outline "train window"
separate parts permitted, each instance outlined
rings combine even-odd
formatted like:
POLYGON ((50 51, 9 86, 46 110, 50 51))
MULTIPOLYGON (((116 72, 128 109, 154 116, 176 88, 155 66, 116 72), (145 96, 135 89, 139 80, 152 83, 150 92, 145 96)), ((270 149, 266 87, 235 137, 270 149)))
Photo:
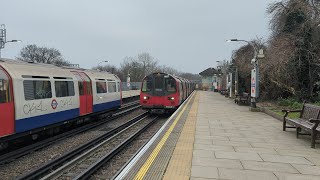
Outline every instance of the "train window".
POLYGON ((25 100, 44 99, 53 97, 52 96, 51 87, 51 85, 50 81, 32 80, 24 80, 23 83, 24 86, 24 90, 25 100))
POLYGON ((120 82, 117 82, 117 92, 120 92, 121 91, 120 86, 120 82))
POLYGON ((97 81, 96 84, 97 93, 99 94, 102 93, 107 93, 107 87, 106 82, 101 81, 97 81))
POLYGON ((6 103, 11 101, 10 89, 9 80, 6 74, 0 69, 0 103, 6 103))
POLYGON ((73 96, 75 95, 74 88, 74 83, 71 81, 55 81, 55 85, 56 97, 64 97, 73 96))
POLYGON ((92 95, 91 81, 90 83, 90 81, 86 81, 86 85, 87 95, 92 95))
POLYGON ((172 78, 165 78, 165 83, 166 91, 172 93, 172 92, 176 92, 176 81, 172 78))
POLYGON ((108 82, 108 92, 113 93, 111 92, 116 92, 116 83, 114 82, 108 82))
POLYGON ((141 91, 144 92, 148 92, 152 91, 152 87, 153 85, 152 81, 152 77, 148 77, 150 76, 147 77, 143 80, 142 87, 141 91))
POLYGON ((79 89, 79 95, 84 95, 84 87, 83 86, 84 82, 83 81, 79 81, 78 83, 79 89))
POLYGON ((155 91, 160 92, 162 92, 164 88, 164 80, 163 76, 157 76, 153 77, 155 78, 155 91))
POLYGON ((98 81, 96 82, 97 90, 98 95, 99 94, 103 93, 107 93, 107 83, 102 81, 98 81))

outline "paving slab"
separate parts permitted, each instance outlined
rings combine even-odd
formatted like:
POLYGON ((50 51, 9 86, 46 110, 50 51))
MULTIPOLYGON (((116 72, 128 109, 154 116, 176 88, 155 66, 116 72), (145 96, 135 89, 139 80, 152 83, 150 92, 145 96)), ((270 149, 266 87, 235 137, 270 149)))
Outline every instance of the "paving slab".
POLYGON ((293 164, 291 165, 295 168, 302 174, 316 175, 320 176, 320 166, 315 166, 303 165, 297 164, 293 164))
POLYGON ((213 135, 207 136, 195 135, 195 138, 198 139, 204 139, 219 140, 228 140, 230 139, 226 136, 219 136, 213 135))
POLYGON ((238 152, 248 152, 246 153, 252 152, 260 154, 278 154, 278 153, 275 149, 269 148, 261 148, 245 147, 234 147, 235 151, 238 152))
POLYGON ((193 157, 192 164, 193 165, 197 166, 201 166, 210 167, 208 166, 217 167, 229 168, 236 169, 243 169, 243 167, 240 161, 240 160, 221 159, 209 158, 197 157, 193 157))
POLYGON ((309 157, 320 157, 320 153, 319 152, 307 151, 300 150, 282 149, 278 149, 275 151, 277 151, 279 155, 290 156, 294 156, 309 157))
POLYGON ((219 172, 219 176, 221 179, 238 180, 278 180, 276 176, 271 172, 265 171, 256 171, 248 170, 232 169, 218 168, 219 172))
POLYGON ((264 161, 275 162, 288 163, 297 164, 301 164, 314 165, 313 163, 308 160, 304 157, 292 156, 274 155, 270 154, 260 154, 260 156, 264 161))
POLYGON ((251 143, 240 141, 227 141, 213 140, 213 145, 217 145, 230 146, 238 146, 249 147, 253 147, 249 144, 251 143))
POLYGON ((314 164, 320 166, 320 157, 307 157, 305 158, 314 164))
POLYGON ((200 144, 194 144, 194 149, 197 150, 209 150, 216 151, 233 152, 235 151, 233 147, 231 146, 226 146, 216 145, 200 144))
POLYGON ((299 174, 283 173, 275 172, 274 174, 276 175, 279 180, 319 180, 320 178, 320 176, 307 175, 299 174))
POLYGON ((241 161, 242 165, 243 165, 244 169, 255 170, 265 171, 278 172, 294 173, 298 173, 300 172, 291 165, 292 164, 282 163, 265 162, 249 161, 241 161))
POLYGON ((234 159, 243 160, 247 160, 262 161, 262 160, 258 154, 256 153, 251 152, 247 153, 239 152, 215 152, 215 156, 216 158, 225 159, 234 159))
POLYGON ((191 177, 209 178, 219 178, 218 169, 216 167, 212 167, 196 166, 192 166, 191 171, 191 177))
POLYGON ((210 150, 193 150, 193 157, 197 157, 210 158, 215 158, 214 151, 210 150))

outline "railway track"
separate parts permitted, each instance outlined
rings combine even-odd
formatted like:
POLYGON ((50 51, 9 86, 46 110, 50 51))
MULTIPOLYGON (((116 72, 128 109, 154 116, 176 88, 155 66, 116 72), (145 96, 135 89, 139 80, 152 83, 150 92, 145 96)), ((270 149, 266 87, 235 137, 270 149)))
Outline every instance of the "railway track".
POLYGON ((69 179, 73 178, 78 179, 85 179, 93 173, 120 151, 124 148, 137 137, 153 124, 158 117, 149 117, 149 113, 145 113, 138 116, 123 124, 117 128, 110 131, 104 134, 98 138, 72 151, 57 159, 52 161, 41 167, 17 179, 37 179, 41 178, 46 179, 69 179), (54 169, 57 169, 52 172, 50 172, 54 169))
POLYGON ((104 117, 103 114, 98 114, 101 116, 99 120, 95 120, 94 122, 81 126, 75 129, 46 139, 32 144, 1 155, 0 156, 0 164, 3 164, 8 163, 18 158, 26 155, 33 152, 46 147, 50 145, 68 138, 73 136, 84 132, 98 127, 102 125, 110 122, 131 112, 139 108, 140 108, 139 102, 137 101, 133 101, 135 102, 128 103, 119 109, 115 111, 112 117, 104 117))

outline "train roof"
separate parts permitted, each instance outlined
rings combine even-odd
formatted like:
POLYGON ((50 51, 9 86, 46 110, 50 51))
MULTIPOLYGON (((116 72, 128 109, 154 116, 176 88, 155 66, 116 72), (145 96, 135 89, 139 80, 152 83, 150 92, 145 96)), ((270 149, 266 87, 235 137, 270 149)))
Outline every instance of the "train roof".
POLYGON ((85 72, 91 79, 95 78, 112 79, 114 80, 119 78, 113 74, 110 73, 105 71, 89 70, 80 68, 72 67, 62 67, 50 64, 38 63, 32 63, 16 60, 7 59, 1 58, 0 60, 0 64, 3 68, 7 70, 11 77, 16 79, 21 78, 24 76, 39 76, 60 77, 74 77, 73 79, 77 79, 75 77, 71 71, 76 71, 85 72))
POLYGON ((154 73, 147 75, 149 76, 150 75, 159 74, 163 74, 168 75, 176 79, 177 81, 177 79, 181 81, 189 82, 189 80, 175 75, 167 74, 169 73, 159 72, 154 72, 154 73))

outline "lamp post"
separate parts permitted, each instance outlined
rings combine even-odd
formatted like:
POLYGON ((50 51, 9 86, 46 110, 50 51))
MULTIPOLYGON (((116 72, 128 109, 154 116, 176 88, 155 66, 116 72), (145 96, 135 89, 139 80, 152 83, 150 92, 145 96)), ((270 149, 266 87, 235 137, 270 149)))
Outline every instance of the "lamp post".
POLYGON ((14 40, 6 41, 6 32, 5 25, 3 24, 1 24, 0 29, 0 59, 1 57, 1 49, 2 49, 4 48, 6 43, 15 42, 23 42, 20 40, 14 40))
MULTIPOLYGON (((250 42, 245 40, 233 39, 229 39, 231 40, 227 40, 227 42, 238 41, 246 42, 247 43, 251 46, 254 51, 254 56, 251 62, 254 66, 254 67, 251 71, 251 108, 256 108, 256 98, 260 97, 259 96, 259 69, 257 60, 258 52, 255 46, 250 42)), ((263 50, 261 54, 260 57, 261 58, 263 58, 263 50)))

